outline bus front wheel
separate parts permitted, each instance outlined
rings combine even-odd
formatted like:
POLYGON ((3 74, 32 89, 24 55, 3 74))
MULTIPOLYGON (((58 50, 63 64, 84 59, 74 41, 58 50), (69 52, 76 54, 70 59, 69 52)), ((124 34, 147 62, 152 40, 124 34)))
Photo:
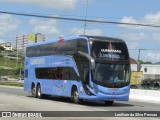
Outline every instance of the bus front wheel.
POLYGON ((115 101, 105 101, 105 103, 107 106, 111 106, 114 102, 115 101))
POLYGON ((79 94, 78 96, 78 91, 79 90, 75 89, 72 91, 72 99, 75 104, 79 104, 80 103, 79 94))

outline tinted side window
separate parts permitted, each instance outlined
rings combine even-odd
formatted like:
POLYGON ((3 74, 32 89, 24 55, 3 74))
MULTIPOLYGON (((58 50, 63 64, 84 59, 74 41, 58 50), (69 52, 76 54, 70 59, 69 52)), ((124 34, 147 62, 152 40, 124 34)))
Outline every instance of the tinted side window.
POLYGON ((58 42, 46 44, 35 46, 27 47, 26 50, 26 56, 29 57, 43 56, 56 55, 73 55, 74 53, 77 49, 77 40, 75 39, 71 40, 62 42, 58 42))
POLYGON ((78 80, 78 76, 75 71, 72 67, 53 67, 51 68, 36 68, 35 70, 36 78, 39 79, 50 79, 65 80, 78 80))
POLYGON ((28 78, 28 69, 25 69, 25 76, 24 74, 25 78, 28 78))
POLYGON ((62 79, 65 80, 70 80, 70 67, 63 67, 62 79))

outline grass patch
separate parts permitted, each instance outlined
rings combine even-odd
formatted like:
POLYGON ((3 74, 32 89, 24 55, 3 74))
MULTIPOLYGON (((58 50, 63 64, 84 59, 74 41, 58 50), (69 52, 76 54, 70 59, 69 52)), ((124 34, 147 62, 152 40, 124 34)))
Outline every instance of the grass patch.
POLYGON ((5 67, 0 66, 0 69, 3 69, 5 67))
POLYGON ((10 82, 6 81, 8 82, 4 81, 6 82, 0 82, 0 85, 10 86, 23 87, 24 86, 23 83, 15 82, 10 82))
POLYGON ((18 60, 18 61, 14 59, 4 58, 4 56, 14 56, 17 54, 15 53, 0 53, 0 77, 2 76, 6 76, 10 78, 17 79, 20 77, 24 78, 23 77, 23 63, 24 59, 21 57, 19 58, 22 58, 18 60), (20 70, 21 72, 21 77, 20 74, 20 70))

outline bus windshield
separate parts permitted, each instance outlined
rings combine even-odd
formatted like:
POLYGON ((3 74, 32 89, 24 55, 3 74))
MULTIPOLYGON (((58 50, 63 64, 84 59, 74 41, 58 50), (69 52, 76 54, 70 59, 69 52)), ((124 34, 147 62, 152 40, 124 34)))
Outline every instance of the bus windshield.
POLYGON ((129 58, 129 56, 127 48, 125 43, 124 42, 106 41, 92 41, 90 42, 91 44, 91 56, 94 58, 99 58, 107 60, 128 60, 129 58))
POLYGON ((113 84, 117 84, 128 83, 129 81, 129 65, 121 64, 114 64, 102 63, 96 62, 95 67, 95 71, 93 73, 93 82, 97 83, 98 84, 103 86, 107 86, 109 83, 113 84))

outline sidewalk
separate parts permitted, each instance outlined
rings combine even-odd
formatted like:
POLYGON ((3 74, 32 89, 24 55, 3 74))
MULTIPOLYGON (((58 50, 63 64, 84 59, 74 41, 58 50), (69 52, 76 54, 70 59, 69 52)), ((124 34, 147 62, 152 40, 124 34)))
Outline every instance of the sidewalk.
POLYGON ((131 89, 130 92, 130 99, 134 100, 138 100, 146 102, 155 103, 156 103, 160 104, 160 91, 156 90, 147 90, 135 89, 131 89))

